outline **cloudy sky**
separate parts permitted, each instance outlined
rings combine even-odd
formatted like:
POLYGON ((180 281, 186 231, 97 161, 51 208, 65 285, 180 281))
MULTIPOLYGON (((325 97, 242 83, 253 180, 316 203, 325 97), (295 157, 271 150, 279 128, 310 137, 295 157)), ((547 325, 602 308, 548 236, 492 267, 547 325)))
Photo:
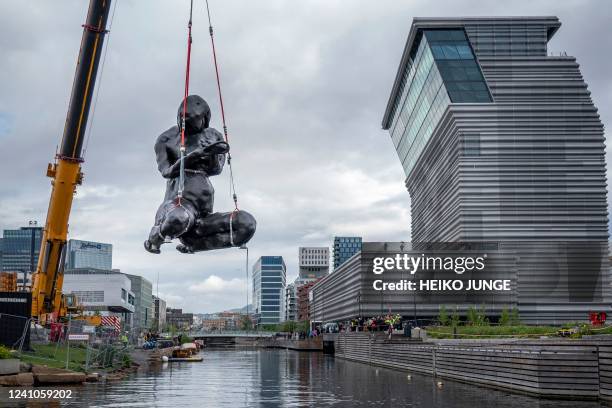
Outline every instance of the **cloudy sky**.
MULTIPOLYGON (((413 16, 558 15, 563 25, 549 45, 549 51, 576 56, 605 125, 612 121, 612 59, 608 55, 612 46, 612 7, 606 1, 430 1, 364 1, 210 0, 212 10, 240 204, 258 219, 258 230, 250 245, 251 262, 261 255, 283 255, 287 264, 288 281, 297 276, 297 247, 313 245, 330 246, 334 235, 361 235, 366 240, 410 240, 410 199, 403 184, 404 175, 388 134, 380 128, 381 118, 413 16)), ((182 93, 188 0, 118 0, 96 112, 84 164, 85 181, 76 194, 70 225, 70 237, 114 244, 113 266, 125 272, 143 275, 155 285, 159 275, 159 293, 170 305, 194 312, 213 312, 246 304, 245 253, 236 248, 187 256, 177 253, 170 244, 157 257, 141 249, 164 192, 165 183, 157 171, 153 149, 156 136, 173 124, 182 93)), ((0 11, 0 229, 21 227, 29 220, 44 222, 51 187, 44 173, 61 138, 87 4, 86 0, 1 0, 0 11)), ((213 112, 212 127, 221 127, 203 0, 195 0, 192 89, 210 102, 213 112)), ((228 172, 214 178, 217 211, 231 210, 228 172)))

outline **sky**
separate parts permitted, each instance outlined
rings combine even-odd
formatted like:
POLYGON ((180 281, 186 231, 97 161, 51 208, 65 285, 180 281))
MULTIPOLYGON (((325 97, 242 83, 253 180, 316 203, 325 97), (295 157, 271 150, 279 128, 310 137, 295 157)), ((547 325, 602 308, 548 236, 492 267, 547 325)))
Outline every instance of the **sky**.
MULTIPOLYGON (((257 232, 249 244, 250 265, 262 255, 282 255, 287 265, 287 282, 297 277, 298 246, 332 246, 334 235, 357 235, 368 241, 410 241, 410 198, 404 185, 405 177, 389 136, 380 124, 413 17, 558 15, 563 25, 549 44, 549 51, 576 56, 605 126, 612 120, 612 57, 611 5, 606 1, 553 0, 475 1, 468 0, 354 1, 210 0, 240 207, 252 213, 258 221, 257 232)), ((71 215, 69 233, 72 238, 112 243, 113 267, 127 273, 142 275, 153 283, 153 290, 171 306, 200 314, 245 306, 247 294, 245 251, 236 248, 186 255, 178 253, 172 244, 164 246, 161 256, 147 253, 142 248, 165 190, 165 182, 157 171, 153 147, 156 137, 174 124, 183 89, 189 0, 117 0, 104 68, 98 75, 99 95, 94 116, 90 115, 83 185, 78 188, 71 215)), ((51 162, 62 135, 87 4, 86 0, 1 0, 0 9, 0 229, 18 228, 35 219, 44 225, 51 181, 45 177, 47 163, 51 162)), ((194 0, 191 91, 207 99, 212 109, 211 127, 222 128, 204 1, 194 0)), ((211 179, 216 189, 215 211, 231 211, 228 171, 211 179)))

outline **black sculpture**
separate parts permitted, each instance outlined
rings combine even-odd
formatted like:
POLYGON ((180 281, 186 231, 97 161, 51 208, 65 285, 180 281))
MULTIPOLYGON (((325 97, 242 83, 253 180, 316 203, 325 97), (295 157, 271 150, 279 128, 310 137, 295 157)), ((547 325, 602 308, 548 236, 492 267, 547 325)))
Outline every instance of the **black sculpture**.
POLYGON ((180 179, 180 159, 181 133, 180 126, 183 116, 183 101, 180 105, 177 118, 179 126, 173 126, 158 137, 155 146, 158 168, 163 177, 168 179, 165 197, 156 214, 155 223, 144 245, 147 251, 158 254, 163 243, 179 238, 181 242, 176 248, 179 252, 188 253, 245 245, 255 233, 256 221, 252 215, 243 210, 223 213, 213 213, 214 189, 208 177, 221 174, 229 147, 219 131, 209 127, 211 113, 207 102, 198 95, 190 95, 187 99, 187 108, 185 118, 185 134, 184 183, 182 197, 178 199, 180 179))

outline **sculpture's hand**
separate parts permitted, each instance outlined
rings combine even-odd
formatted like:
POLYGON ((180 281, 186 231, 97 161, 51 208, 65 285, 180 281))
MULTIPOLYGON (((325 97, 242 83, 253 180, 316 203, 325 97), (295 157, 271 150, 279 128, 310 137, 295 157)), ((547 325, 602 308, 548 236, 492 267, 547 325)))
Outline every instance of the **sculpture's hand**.
POLYGON ((200 159, 207 154, 204 147, 199 147, 188 153, 185 157, 185 163, 187 164, 191 164, 200 159))
POLYGON ((207 154, 224 154, 229 152, 229 144, 224 141, 220 141, 215 143, 214 143, 204 147, 204 152, 207 154))

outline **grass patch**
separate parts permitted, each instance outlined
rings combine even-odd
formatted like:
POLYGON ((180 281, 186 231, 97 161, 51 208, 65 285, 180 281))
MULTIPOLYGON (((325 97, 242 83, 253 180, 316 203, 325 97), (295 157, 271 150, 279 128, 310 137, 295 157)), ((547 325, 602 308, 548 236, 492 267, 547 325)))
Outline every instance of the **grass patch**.
MULTIPOLYGON (((66 369, 66 363, 67 349, 65 344, 50 344, 48 345, 31 345, 33 351, 23 352, 20 358, 22 361, 38 365, 46 365, 49 367, 66 369)), ((76 346, 71 346, 68 357, 69 358, 68 369, 75 371, 82 371, 86 361, 86 349, 76 346)))

